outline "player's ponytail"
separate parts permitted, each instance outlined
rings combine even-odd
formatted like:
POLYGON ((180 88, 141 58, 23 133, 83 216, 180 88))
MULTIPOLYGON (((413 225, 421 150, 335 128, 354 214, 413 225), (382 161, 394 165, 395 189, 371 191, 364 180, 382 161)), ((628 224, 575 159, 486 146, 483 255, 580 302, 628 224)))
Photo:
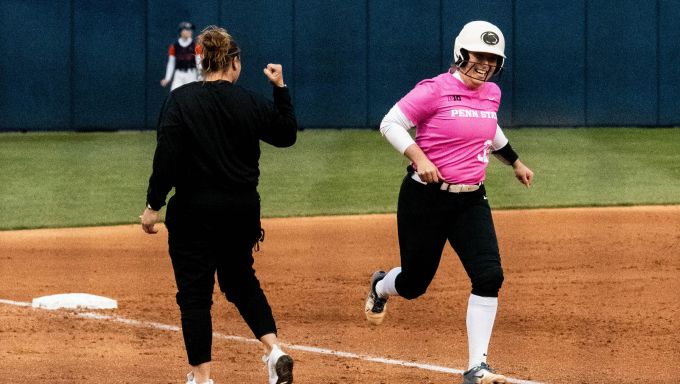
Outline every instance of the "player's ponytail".
POLYGON ((202 57, 201 65, 204 75, 215 73, 226 72, 234 65, 234 59, 240 55, 240 50, 233 38, 225 29, 213 25, 205 28, 198 37, 197 40, 202 57))

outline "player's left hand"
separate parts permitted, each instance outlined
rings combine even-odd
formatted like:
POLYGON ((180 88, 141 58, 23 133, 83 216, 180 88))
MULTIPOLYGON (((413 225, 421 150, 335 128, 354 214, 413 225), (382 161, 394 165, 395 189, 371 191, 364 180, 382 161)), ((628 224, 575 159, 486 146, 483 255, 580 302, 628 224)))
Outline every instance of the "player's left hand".
POLYGON ((160 212, 149 208, 146 208, 143 213, 140 217, 143 231, 149 234, 156 234, 159 230, 154 227, 160 220, 160 212))
POLYGON ((516 178, 523 184, 528 188, 531 186, 534 177, 534 173, 518 159, 512 165, 516 178))
POLYGON ((282 65, 278 64, 271 64, 270 62, 264 70, 265 75, 269 80, 272 84, 278 87, 282 87, 285 85, 283 77, 282 65))

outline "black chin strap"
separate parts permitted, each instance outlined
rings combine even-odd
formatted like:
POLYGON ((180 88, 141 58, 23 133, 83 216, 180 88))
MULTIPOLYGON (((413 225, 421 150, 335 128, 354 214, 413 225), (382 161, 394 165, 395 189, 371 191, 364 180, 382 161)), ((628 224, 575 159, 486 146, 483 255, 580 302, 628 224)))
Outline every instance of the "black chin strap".
MULTIPOLYGON (((476 80, 481 80, 478 78, 468 74, 468 73, 476 68, 474 67, 480 63, 470 62, 472 61, 468 61, 465 63, 469 63, 473 65, 466 71, 464 71, 462 67, 458 65, 459 72, 463 75, 476 80)), ((492 77, 496 74, 495 67, 495 66, 490 65, 486 64, 489 66, 489 70, 487 72, 486 78, 482 81, 486 82, 490 81, 492 77), (490 69, 493 68, 493 70, 490 69)), ((499 76, 502 71, 501 71, 498 72, 499 76)))

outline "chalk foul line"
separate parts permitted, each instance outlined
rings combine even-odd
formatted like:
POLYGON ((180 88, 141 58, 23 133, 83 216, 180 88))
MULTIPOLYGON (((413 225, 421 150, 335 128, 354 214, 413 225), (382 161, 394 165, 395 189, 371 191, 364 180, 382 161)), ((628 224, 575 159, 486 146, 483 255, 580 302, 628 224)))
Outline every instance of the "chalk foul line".
MULTIPOLYGON (((338 351, 330 349, 301 345, 282 343, 280 344, 290 350, 294 350, 311 353, 336 356, 350 359, 354 359, 382 364, 399 366, 444 373, 462 375, 464 370, 430 364, 399 360, 349 352, 338 351)), ((115 315, 109 315, 92 312, 76 312, 72 316, 94 320, 106 320, 131 326, 142 328, 176 332, 181 332, 181 327, 155 322, 131 319, 115 315)), ((240 336, 230 335, 214 332, 213 337, 220 339, 244 343, 260 343, 258 340, 240 336)), ((0 304, 3 304, 22 307, 32 307, 32 303, 0 299, 0 304)), ((543 384, 539 382, 507 377, 508 383, 521 384, 543 384)), ((40 308, 35 308, 41 310, 47 310, 40 308)))

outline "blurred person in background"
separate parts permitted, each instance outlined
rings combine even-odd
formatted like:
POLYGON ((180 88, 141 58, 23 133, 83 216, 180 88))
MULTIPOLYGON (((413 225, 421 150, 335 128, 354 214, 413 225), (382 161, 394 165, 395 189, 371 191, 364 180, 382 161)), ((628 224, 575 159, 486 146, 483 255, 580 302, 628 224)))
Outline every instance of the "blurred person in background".
POLYGON ((178 27, 179 39, 171 44, 168 49, 168 60, 165 77, 160 82, 161 86, 166 87, 172 81, 171 86, 171 90, 188 83, 196 81, 200 79, 200 56, 199 47, 192 38, 195 27, 191 22, 181 22, 178 27))

